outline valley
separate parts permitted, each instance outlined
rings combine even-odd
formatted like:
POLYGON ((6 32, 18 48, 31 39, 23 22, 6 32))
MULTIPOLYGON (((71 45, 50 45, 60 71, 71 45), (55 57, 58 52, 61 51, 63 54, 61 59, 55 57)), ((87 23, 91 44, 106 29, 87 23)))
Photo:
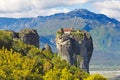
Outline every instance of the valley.
POLYGON ((90 71, 90 74, 97 74, 95 73, 100 74, 104 76, 110 80, 120 80, 120 78, 116 78, 119 76, 120 76, 120 71, 90 71))

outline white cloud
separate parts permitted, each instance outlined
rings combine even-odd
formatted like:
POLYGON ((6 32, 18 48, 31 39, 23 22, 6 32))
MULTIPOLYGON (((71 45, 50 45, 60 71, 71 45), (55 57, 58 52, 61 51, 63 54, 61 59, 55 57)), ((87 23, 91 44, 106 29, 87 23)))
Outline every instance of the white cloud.
POLYGON ((31 9, 31 5, 27 2, 30 0, 0 0, 0 13, 9 13, 7 12, 11 13, 16 12, 20 12, 27 11, 31 9))
POLYGON ((22 18, 27 17, 33 17, 42 16, 51 15, 55 13, 59 13, 64 12, 64 13, 69 12, 69 10, 65 8, 61 10, 62 9, 58 9, 53 8, 49 9, 39 10, 34 10, 22 12, 21 13, 17 12, 15 12, 11 14, 12 13, 0 13, 0 16, 5 17, 9 17, 18 18, 22 17, 20 18, 24 17, 22 18))
POLYGON ((49 15, 53 14, 57 12, 68 12, 69 10, 65 8, 60 9, 57 7, 64 7, 78 4, 82 4, 93 1, 95 0, 0 0, 0 16, 5 17, 34 17, 40 15, 49 15))
POLYGON ((113 18, 115 18, 119 20, 120 20, 120 0, 106 0, 102 2, 96 2, 94 5, 99 13, 101 13, 113 18))
MULTIPOLYGON (((87 3, 89 3, 86 5, 93 4, 94 4, 93 10, 96 9, 97 9, 98 12, 106 15, 110 17, 116 18, 116 19, 120 20, 120 15, 119 17, 120 9, 120 0, 100 0, 102 1, 96 0, 0 0, 0 17, 15 17, 19 18, 20 17, 35 17, 40 16, 51 15, 55 13, 64 12, 68 12, 70 8, 70 6, 74 7, 76 5, 81 5, 87 3), (69 9, 66 8, 69 6, 69 9), (92 3, 93 2, 95 3, 92 3)), ((89 9, 88 6, 87 8, 89 9)))
POLYGON ((95 0, 63 0, 65 1, 61 1, 66 5, 71 5, 78 4, 82 4, 94 1, 95 0))

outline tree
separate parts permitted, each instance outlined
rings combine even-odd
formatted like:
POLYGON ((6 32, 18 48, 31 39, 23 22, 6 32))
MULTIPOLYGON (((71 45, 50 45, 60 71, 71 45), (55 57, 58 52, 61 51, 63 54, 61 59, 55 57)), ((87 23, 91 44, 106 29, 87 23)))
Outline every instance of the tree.
POLYGON ((31 75, 35 75, 37 76, 33 76, 32 77, 36 78, 34 77, 39 76, 41 75, 39 73, 38 75, 36 71, 32 72, 32 70, 36 64, 36 63, 35 59, 31 59, 26 56, 23 56, 19 53, 15 52, 13 53, 12 49, 11 51, 5 50, 7 49, 3 49, 1 50, 0 51, 0 79, 5 80, 3 79, 7 80, 11 80, 9 79, 16 80, 21 80, 25 79, 29 77, 30 77, 32 76, 31 75))

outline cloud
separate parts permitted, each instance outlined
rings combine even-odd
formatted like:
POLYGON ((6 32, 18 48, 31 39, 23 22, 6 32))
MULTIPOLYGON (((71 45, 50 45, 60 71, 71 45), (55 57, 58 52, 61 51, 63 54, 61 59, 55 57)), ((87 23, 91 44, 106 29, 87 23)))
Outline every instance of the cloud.
POLYGON ((93 2, 95 0, 65 0, 61 2, 66 5, 73 5, 78 4, 82 4, 90 2, 93 2))
POLYGON ((43 16, 50 15, 61 12, 67 12, 71 10, 72 9, 70 8, 75 9, 71 7, 73 7, 77 5, 82 5, 87 4, 84 6, 88 8, 87 9, 93 8, 92 9, 92 10, 96 9, 97 12, 100 13, 104 14, 110 17, 116 18, 116 19, 120 20, 119 11, 120 13, 120 1, 118 0, 100 0, 102 1, 96 0, 0 0, 0 16, 3 17, 17 17, 15 18, 24 17, 32 17, 43 16), (95 5, 93 6, 95 7, 89 7, 87 6, 91 4, 95 5))
POLYGON ((0 13, 6 13, 10 12, 8 13, 19 12, 27 11, 31 10, 31 6, 32 8, 31 4, 28 3, 28 0, 0 0, 0 13))
POLYGON ((0 0, 0 16, 6 17, 4 16, 11 17, 30 17, 30 16, 32 17, 40 15, 48 15, 53 14, 57 12, 68 12, 69 10, 65 8, 58 9, 60 8, 58 7, 65 7, 70 6, 87 3, 95 0, 0 0))
POLYGON ((17 12, 11 13, 0 13, 0 16, 5 17, 9 17, 18 18, 31 17, 43 16, 50 15, 57 13, 65 12, 63 13, 69 12, 69 10, 65 8, 61 10, 62 9, 58 9, 52 8, 50 9, 38 10, 34 10, 22 12, 21 13, 17 12))
POLYGON ((106 0, 102 2, 95 2, 94 5, 95 6, 97 11, 100 13, 104 14, 110 17, 118 19, 120 22, 120 14, 119 16, 120 12, 120 1, 118 0, 106 0))

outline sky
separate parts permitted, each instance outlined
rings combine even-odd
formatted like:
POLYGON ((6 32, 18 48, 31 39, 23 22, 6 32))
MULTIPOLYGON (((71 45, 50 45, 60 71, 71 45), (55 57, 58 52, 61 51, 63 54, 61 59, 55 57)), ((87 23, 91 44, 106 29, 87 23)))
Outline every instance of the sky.
POLYGON ((51 15, 56 13, 60 13, 62 12, 66 13, 75 9, 87 9, 92 12, 94 12, 100 14, 104 14, 108 16, 109 17, 114 18, 120 21, 120 0, 0 0, 0 17, 4 17, 17 18, 34 17, 41 16, 46 16, 51 15))

